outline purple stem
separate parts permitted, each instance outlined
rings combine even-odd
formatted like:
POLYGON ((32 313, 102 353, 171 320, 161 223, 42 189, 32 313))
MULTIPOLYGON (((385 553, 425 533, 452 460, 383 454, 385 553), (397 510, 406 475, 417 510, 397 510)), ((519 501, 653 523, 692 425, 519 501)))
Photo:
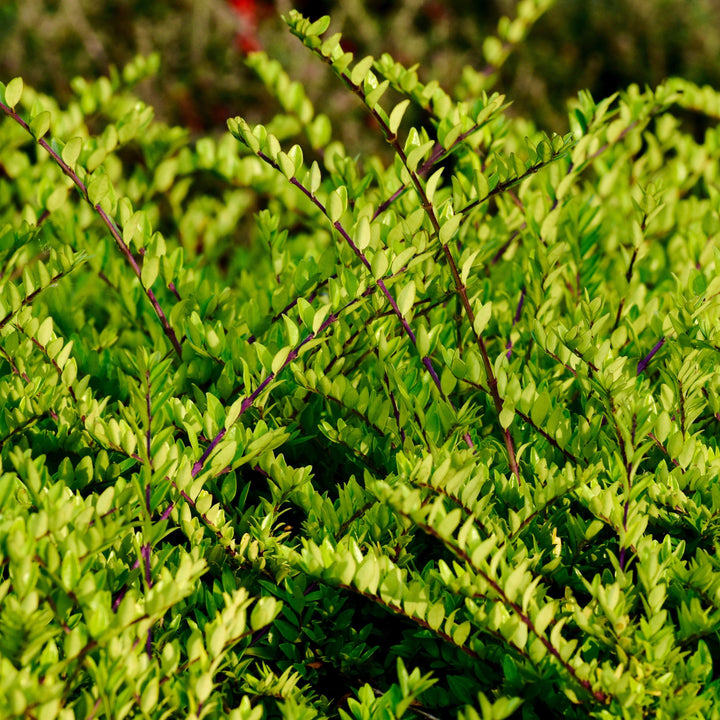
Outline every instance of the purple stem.
POLYGON ((638 363, 637 370, 637 374, 640 375, 646 368, 650 361, 653 357, 663 345, 665 342, 666 338, 662 337, 655 345, 649 353, 638 363))
POLYGON ((150 563, 151 547, 149 543, 143 545, 141 549, 141 553, 143 560, 145 564, 145 577, 148 587, 151 588, 152 584, 151 572, 150 563))

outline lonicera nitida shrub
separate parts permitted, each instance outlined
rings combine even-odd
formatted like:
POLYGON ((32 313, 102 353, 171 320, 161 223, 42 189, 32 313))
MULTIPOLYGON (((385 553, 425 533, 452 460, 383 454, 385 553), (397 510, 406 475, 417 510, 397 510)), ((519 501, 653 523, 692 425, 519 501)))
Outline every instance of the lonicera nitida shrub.
MULTIPOLYGON (((276 62, 258 53, 249 62, 282 108, 265 126, 229 119, 230 135, 193 141, 184 129, 164 126, 133 96, 132 85, 156 70, 153 57, 94 82, 74 81, 75 99, 64 108, 13 79, 1 90, 0 170, 0 711, 5 718, 196 717, 262 718, 717 718, 720 611, 719 309, 720 94, 673 79, 652 90, 633 87, 598 102, 585 92, 571 105, 571 135, 545 136, 527 119, 509 117, 492 73, 464 72, 459 101, 389 57, 354 59, 323 19, 312 23, 293 11, 285 18, 291 30, 368 110, 368 132, 387 140, 386 155, 340 144, 330 123, 276 62), (682 129, 688 112, 702 116, 711 128, 699 139, 682 129)), ((544 3, 524 0, 500 36, 522 38, 544 3)))

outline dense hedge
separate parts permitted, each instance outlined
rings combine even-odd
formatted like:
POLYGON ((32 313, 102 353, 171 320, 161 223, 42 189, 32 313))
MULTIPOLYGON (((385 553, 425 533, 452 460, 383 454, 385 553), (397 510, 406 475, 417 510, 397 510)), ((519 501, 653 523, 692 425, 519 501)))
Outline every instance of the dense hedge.
POLYGON ((454 97, 388 56, 354 58, 326 28, 290 11, 288 27, 365 109, 373 132, 386 143, 391 156, 341 144, 331 121, 274 59, 256 53, 248 61, 282 109, 263 126, 230 118, 228 135, 194 140, 185 128, 164 126, 134 94, 135 85, 158 70, 156 58, 141 59, 96 81, 74 80, 74 98, 64 106, 15 79, 0 87, 0 654, 0 717, 106 717, 357 718, 711 718, 720 715, 716 659, 720 611, 718 436, 720 409, 717 236, 720 225, 720 93, 676 78, 644 91, 635 86, 597 102, 585 91, 571 104, 569 135, 545 135, 529 119, 508 116, 506 98, 492 91, 498 68, 544 10, 543 0, 524 0, 488 48, 491 72, 465 70, 454 97), (711 127, 699 140, 682 128, 687 113, 711 127))

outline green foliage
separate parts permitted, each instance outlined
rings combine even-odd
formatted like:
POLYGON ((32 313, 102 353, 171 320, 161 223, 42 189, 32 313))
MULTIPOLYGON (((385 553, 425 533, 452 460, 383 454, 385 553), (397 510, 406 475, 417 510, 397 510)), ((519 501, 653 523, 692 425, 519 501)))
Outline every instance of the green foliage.
MULTIPOLYGON (((257 55, 249 62, 283 109, 266 127, 231 118, 228 135, 191 141, 188 131, 156 122, 130 86, 156 68, 152 58, 93 82, 75 81, 75 98, 65 108, 16 79, 0 87, 0 478, 0 709, 5 717, 99 717, 364 718, 717 717, 720 612, 718 423, 720 138, 715 124, 698 140, 680 120, 688 111, 718 123, 720 94, 675 78, 644 92, 635 86, 599 102, 582 92, 570 108, 571 134, 547 136, 526 119, 510 118, 489 74, 476 94, 458 99, 391 58, 355 58, 323 19, 314 22, 290 11, 289 29, 361 102, 390 152, 376 155, 335 141, 331 123, 278 63, 257 55), (414 125, 408 108, 422 108, 425 123, 414 125)), ((505 62, 503 41, 520 39, 547 4, 529 1, 485 51, 505 62)))

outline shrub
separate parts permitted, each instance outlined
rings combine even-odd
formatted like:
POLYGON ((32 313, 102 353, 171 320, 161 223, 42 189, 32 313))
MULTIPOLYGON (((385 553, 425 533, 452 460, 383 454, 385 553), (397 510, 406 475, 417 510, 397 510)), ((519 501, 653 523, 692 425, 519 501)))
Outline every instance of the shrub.
MULTIPOLYGON (((582 92, 571 108, 572 134, 545 136, 526 118, 507 118, 505 97, 492 92, 493 73, 464 72, 461 102, 388 57, 356 59, 327 31, 328 18, 312 22, 291 11, 288 27, 365 105, 374 131, 389 143, 390 158, 338 143, 330 122, 277 63, 260 54, 250 61, 283 110, 265 126, 231 118, 228 136, 191 142, 187 130, 156 123, 131 88, 155 69, 156 59, 139 60, 94 82, 75 81, 75 98, 64 108, 14 79, 0 89, 4 120, 0 128, 0 339, 0 707, 8 717, 109 717, 356 718, 717 717, 719 699, 715 667, 720 611, 718 452, 718 236, 720 135, 714 126, 699 141, 684 130, 677 112, 720 117, 720 94, 676 78, 644 92, 635 86, 599 102, 582 92), (422 123, 403 120, 412 105, 422 123)), ((543 4, 525 0, 505 31, 522 37, 543 4)))

